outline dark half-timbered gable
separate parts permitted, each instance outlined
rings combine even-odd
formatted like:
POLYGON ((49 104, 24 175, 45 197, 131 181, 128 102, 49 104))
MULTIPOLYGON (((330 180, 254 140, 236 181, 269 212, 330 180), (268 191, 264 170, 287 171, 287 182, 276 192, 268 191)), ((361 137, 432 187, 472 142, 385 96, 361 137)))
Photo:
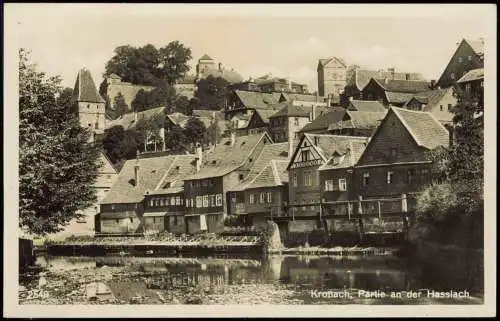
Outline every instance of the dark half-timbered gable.
POLYGON ((319 167, 325 164, 336 153, 345 153, 347 143, 352 140, 366 141, 366 137, 358 137, 316 134, 305 134, 297 146, 288 166, 289 178, 289 200, 291 213, 298 216, 303 215, 307 216, 312 215, 317 215, 320 213, 321 185, 319 167))
POLYGON ((447 129, 430 113, 409 110, 395 107, 391 107, 381 124, 375 132, 355 167, 355 181, 358 187, 357 191, 358 195, 367 198, 399 197, 403 194, 419 192, 423 186, 430 182, 429 172, 431 163, 427 157, 426 152, 440 146, 447 147, 449 143, 449 135, 447 129))
POLYGON ((340 121, 330 124, 328 128, 328 133, 335 135, 358 136, 363 136, 368 137, 372 135, 375 130, 380 124, 382 120, 385 116, 386 112, 385 110, 381 112, 375 112, 355 111, 347 110, 343 117, 340 121))
POLYGON ((430 90, 430 83, 423 81, 402 80, 380 79, 372 78, 363 89, 363 100, 375 100, 380 102, 386 106, 392 105, 401 107, 409 100, 412 98, 415 93, 430 90))

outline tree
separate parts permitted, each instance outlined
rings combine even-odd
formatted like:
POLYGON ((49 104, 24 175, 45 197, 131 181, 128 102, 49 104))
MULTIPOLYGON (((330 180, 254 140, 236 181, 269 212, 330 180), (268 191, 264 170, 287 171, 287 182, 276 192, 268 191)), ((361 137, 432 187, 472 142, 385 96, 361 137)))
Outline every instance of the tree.
POLYGON ((114 101, 113 108, 115 116, 115 119, 128 112, 128 106, 126 103, 124 97, 121 92, 116 95, 114 99, 114 101))
POLYGON ((189 69, 188 63, 192 57, 190 49, 177 41, 173 41, 158 50, 154 45, 148 44, 142 47, 135 47, 128 45, 116 47, 114 51, 115 55, 106 63, 105 71, 105 75, 110 75, 114 73, 120 76, 123 81, 135 84, 156 86, 164 82, 172 86, 178 80, 185 76, 189 69))
POLYGON ((140 112, 149 109, 147 108, 148 104, 148 96, 147 92, 143 89, 140 89, 137 93, 134 99, 131 104, 131 109, 136 112, 140 112))
POLYGON ((165 139, 165 143, 166 149, 171 151, 174 153, 182 153, 186 152, 187 148, 186 143, 186 138, 184 132, 184 130, 179 126, 175 125, 170 128, 170 129, 166 135, 165 139))
POLYGON ((198 143, 202 144, 206 136, 207 131, 205 126, 203 122, 201 122, 198 118, 194 117, 190 117, 186 123, 184 130, 185 139, 187 143, 191 143, 195 144, 198 143))
POLYGON ((192 57, 190 48, 186 47, 178 41, 172 41, 166 46, 159 49, 158 69, 159 73, 158 76, 165 81, 170 85, 176 84, 175 82, 184 77, 186 73, 190 70, 188 63, 192 57))
POLYGON ((174 112, 179 112, 184 114, 190 116, 192 115, 193 109, 190 100, 185 96, 179 95, 175 103, 175 107, 174 112))
POLYGON ((197 91, 195 92, 195 96, 198 100, 198 108, 201 109, 216 110, 220 110, 224 105, 225 100, 229 92, 229 83, 224 79, 220 77, 214 77, 210 75, 208 77, 199 81, 197 91))
POLYGON ((143 135, 139 132, 132 129, 127 131, 126 132, 122 126, 114 126, 105 130, 105 135, 103 141, 103 147, 113 164, 118 165, 122 164, 124 160, 135 158, 137 151, 143 143, 144 141, 143 135))
POLYGON ((135 130, 141 134, 143 138, 144 151, 152 150, 157 151, 163 143, 163 139, 160 134, 161 129, 164 128, 165 118, 165 114, 161 113, 152 117, 148 119, 140 119, 136 125, 135 130))
POLYGON ((48 77, 42 72, 36 71, 36 66, 30 62, 28 52, 22 48, 19 52, 19 119, 19 227, 30 234, 43 235, 59 232, 73 219, 84 217, 80 211, 93 205, 98 200, 93 185, 97 178, 100 165, 99 158, 99 149, 89 141, 91 133, 87 129, 80 127, 78 119, 69 109, 67 101, 69 91, 61 91, 60 77, 48 77))

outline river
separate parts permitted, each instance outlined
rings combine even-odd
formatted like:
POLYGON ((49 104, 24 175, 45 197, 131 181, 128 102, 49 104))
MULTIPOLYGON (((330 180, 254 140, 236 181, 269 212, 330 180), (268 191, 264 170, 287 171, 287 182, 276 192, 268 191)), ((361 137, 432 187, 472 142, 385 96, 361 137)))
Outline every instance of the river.
POLYGON ((128 257, 65 257, 39 256, 36 263, 46 270, 31 277, 20 278, 21 290, 19 297, 21 304, 173 304, 257 304, 261 303, 284 304, 483 304, 482 289, 467 288, 471 283, 460 284, 460 277, 449 275, 436 277, 433 271, 416 263, 411 259, 392 256, 271 256, 267 258, 248 258, 208 257, 200 258, 128 257), (89 285, 99 283, 107 290, 100 291, 106 295, 89 295, 89 285))

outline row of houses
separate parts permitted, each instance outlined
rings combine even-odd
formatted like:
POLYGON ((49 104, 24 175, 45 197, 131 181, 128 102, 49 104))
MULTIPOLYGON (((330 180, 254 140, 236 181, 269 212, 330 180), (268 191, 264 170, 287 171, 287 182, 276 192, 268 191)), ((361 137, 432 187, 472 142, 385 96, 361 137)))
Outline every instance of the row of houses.
POLYGON ((329 209, 328 203, 343 200, 398 197, 403 193, 409 194, 417 192, 430 181, 429 171, 431 164, 426 155, 426 151, 442 146, 446 147, 450 143, 448 130, 430 113, 405 109, 391 106, 372 136, 367 137, 324 134, 303 134, 291 155, 289 142, 275 143, 268 133, 239 136, 233 135, 205 151, 200 146, 195 154, 158 156, 152 155, 138 155, 137 159, 126 162, 114 186, 102 202, 96 231, 104 233, 116 233, 156 231, 167 230, 174 233, 222 232, 226 216, 242 217, 243 224, 256 225, 273 215, 293 217, 308 216, 313 224, 322 211, 339 211, 339 208, 329 209))

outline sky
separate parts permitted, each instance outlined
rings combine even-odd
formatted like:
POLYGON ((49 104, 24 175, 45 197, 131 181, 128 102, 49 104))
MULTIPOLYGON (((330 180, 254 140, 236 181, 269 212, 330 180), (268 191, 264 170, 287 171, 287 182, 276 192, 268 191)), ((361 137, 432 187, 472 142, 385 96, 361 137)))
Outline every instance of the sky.
POLYGON ((336 6, 321 5, 296 8, 288 13, 282 6, 279 11, 273 6, 233 7, 232 11, 216 6, 195 9, 194 5, 179 6, 171 5, 71 5, 36 5, 14 6, 8 3, 6 16, 18 46, 30 49, 32 61, 49 75, 60 75, 65 86, 73 87, 78 70, 85 67, 90 70, 97 85, 101 82, 106 62, 112 57, 114 48, 121 45, 143 46, 150 43, 159 48, 176 39, 191 49, 193 58, 190 63, 193 71, 197 60, 205 53, 228 68, 232 68, 246 79, 270 73, 276 76, 290 78, 294 81, 307 84, 311 92, 317 89, 317 69, 318 59, 336 56, 345 60, 348 65, 355 64, 368 69, 385 69, 393 67, 398 71, 419 72, 429 80, 438 79, 462 38, 476 39, 491 36, 491 19, 485 19, 488 10, 443 10, 444 4, 418 11, 427 6, 421 5, 412 9, 409 5, 389 6, 336 6))

